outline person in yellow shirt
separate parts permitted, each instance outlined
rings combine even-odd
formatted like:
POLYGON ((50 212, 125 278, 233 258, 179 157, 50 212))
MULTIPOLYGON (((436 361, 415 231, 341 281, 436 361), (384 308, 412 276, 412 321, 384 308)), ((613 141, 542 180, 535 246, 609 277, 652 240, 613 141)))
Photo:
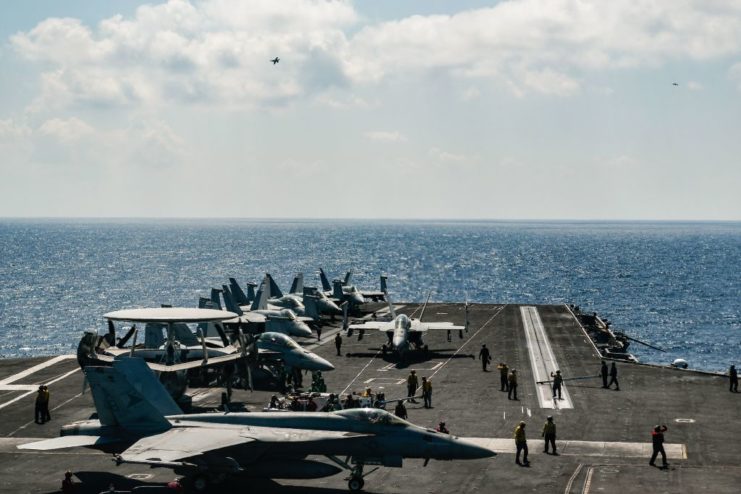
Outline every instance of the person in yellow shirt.
POLYGON ((526 424, 524 421, 521 421, 514 431, 514 436, 516 448, 516 464, 520 465, 529 466, 528 455, 528 446, 527 446, 525 430, 526 424), (521 452, 524 453, 522 464, 520 461, 520 456, 521 452))
POLYGON ((424 402, 424 408, 432 408, 431 404, 432 388, 431 380, 427 379, 426 377, 422 377, 422 390, 424 402))

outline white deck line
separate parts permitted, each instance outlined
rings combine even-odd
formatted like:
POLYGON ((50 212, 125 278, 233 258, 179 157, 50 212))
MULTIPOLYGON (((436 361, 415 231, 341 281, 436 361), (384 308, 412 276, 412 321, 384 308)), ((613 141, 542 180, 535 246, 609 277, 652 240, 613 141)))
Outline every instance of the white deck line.
MULTIPOLYGON (((6 402, 0 404, 0 409, 1 409, 30 395, 36 392, 38 388, 37 385, 33 391, 29 391, 6 402)), ((78 367, 44 384, 50 385, 59 381, 81 370, 78 367)))
POLYGON ((62 355, 58 356, 34 366, 27 369, 18 373, 8 377, 0 381, 0 385, 8 384, 21 379, 38 371, 48 367, 56 364, 62 361, 71 359, 77 356, 70 354, 68 355, 62 355))
MULTIPOLYGON (((652 443, 587 441, 557 440, 556 445, 559 454, 569 456, 588 456, 634 458, 644 458, 648 460, 652 453, 652 443)), ((461 438, 467 441, 492 450, 497 453, 514 454, 516 450, 514 440, 510 438, 461 438)), ((668 459, 677 460, 683 460, 687 459, 685 443, 665 443, 664 446, 668 459)), ((530 454, 542 454, 544 441, 540 439, 528 440, 530 454)))
POLYGON ((562 384, 561 391, 563 399, 554 401, 552 397, 552 388, 550 383, 538 384, 539 381, 551 381, 551 373, 559 369, 544 327, 536 307, 530 306, 521 306, 520 308, 527 340, 528 352, 529 352, 536 392, 540 407, 554 409, 569 409, 574 407, 566 386, 562 384))

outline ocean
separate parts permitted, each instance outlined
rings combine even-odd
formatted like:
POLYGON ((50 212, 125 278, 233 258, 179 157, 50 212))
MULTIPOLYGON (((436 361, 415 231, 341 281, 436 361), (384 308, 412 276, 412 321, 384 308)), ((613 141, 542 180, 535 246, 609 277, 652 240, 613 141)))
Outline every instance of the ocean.
POLYGON ((631 336, 665 349, 665 354, 634 343, 630 350, 643 362, 665 364, 684 357, 693 368, 724 372, 731 363, 741 364, 741 223, 615 222, 366 221, 323 220, 2 220, 0 226, 0 357, 42 356, 74 352, 83 330, 106 331, 102 313, 123 308, 169 304, 195 307, 198 299, 235 276, 241 283, 260 280, 266 271, 286 290, 296 272, 304 272, 306 285, 319 285, 318 268, 323 267, 331 277, 339 277, 352 268, 354 284, 362 288, 378 288, 380 273, 389 275, 389 288, 394 301, 421 302, 432 289, 432 301, 488 303, 574 303, 587 312, 595 311, 631 336))

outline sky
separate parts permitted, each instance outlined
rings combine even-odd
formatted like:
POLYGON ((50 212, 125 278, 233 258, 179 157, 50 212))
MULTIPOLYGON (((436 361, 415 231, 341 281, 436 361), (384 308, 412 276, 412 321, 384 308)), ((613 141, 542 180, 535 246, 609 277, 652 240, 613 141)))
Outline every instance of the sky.
POLYGON ((182 0, 156 1, 38 0, 0 4, 0 217, 165 217, 638 220, 741 220, 741 0, 560 0, 460 1, 182 0))

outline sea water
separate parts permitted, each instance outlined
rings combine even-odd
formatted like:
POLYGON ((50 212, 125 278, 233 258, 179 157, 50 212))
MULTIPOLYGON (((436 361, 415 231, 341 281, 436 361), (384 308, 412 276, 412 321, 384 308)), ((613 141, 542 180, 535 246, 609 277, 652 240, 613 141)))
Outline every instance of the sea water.
POLYGON ((306 286, 320 286, 317 271, 320 266, 333 278, 353 269, 353 281, 359 288, 378 289, 380 273, 389 275, 388 286, 394 301, 421 302, 432 289, 432 301, 539 304, 572 303, 611 320, 614 328, 666 350, 662 353, 634 343, 630 350, 643 362, 664 363, 684 357, 692 367, 718 371, 741 361, 741 223, 352 221, 270 220, 0 220, 0 356, 11 357, 50 355, 74 352, 83 330, 106 331, 102 313, 123 308, 158 306, 162 303, 196 307, 198 299, 235 276, 241 283, 258 282, 268 271, 285 291, 296 272, 304 272, 306 286))

